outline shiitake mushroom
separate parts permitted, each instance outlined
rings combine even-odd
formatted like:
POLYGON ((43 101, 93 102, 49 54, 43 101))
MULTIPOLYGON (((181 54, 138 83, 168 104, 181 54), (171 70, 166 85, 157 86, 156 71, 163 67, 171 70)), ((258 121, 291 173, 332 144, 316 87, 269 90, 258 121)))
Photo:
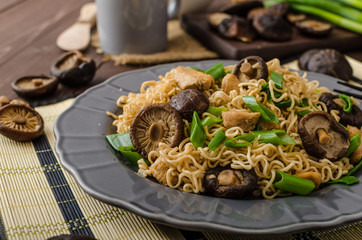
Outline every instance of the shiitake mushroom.
POLYGON ((235 67, 233 73, 240 81, 241 82, 246 82, 252 79, 263 79, 267 80, 268 78, 268 68, 266 63, 261 57, 257 56, 248 56, 239 61, 239 62, 235 67))
POLYGON ((44 122, 40 114, 32 108, 23 104, 8 104, 0 108, 0 134, 1 134, 10 139, 17 141, 30 141, 37 138, 43 134, 44 128, 44 122))
POLYGON ((59 82, 58 78, 57 78, 53 76, 37 75, 31 76, 33 75, 29 76, 25 76, 18 79, 13 82, 12 82, 11 86, 12 88, 17 94, 26 98, 32 98, 39 97, 53 93, 57 88, 59 82))
POLYGON ((332 161, 336 161, 340 159, 345 156, 349 147, 350 143, 350 139, 348 131, 341 126, 334 118, 333 116, 328 113, 321 111, 316 111, 308 114, 301 118, 298 125, 298 133, 302 141, 304 147, 308 154, 317 158, 321 159, 326 158, 332 161))
POLYGON ((91 81, 94 76, 96 71, 96 67, 95 63, 92 59, 84 57, 81 52, 77 51, 69 51, 64 54, 58 59, 55 61, 51 67, 51 74, 59 79, 60 83, 70 86, 78 86, 83 85, 91 81))
POLYGON ((207 97, 200 91, 196 89, 187 89, 180 92, 176 95, 171 98, 168 104, 170 105, 178 111, 182 117, 182 118, 187 120, 191 122, 193 114, 195 110, 200 117, 202 113, 206 111, 209 106, 209 101, 207 97))
POLYGON ((318 38, 327 36, 332 32, 333 28, 331 24, 317 20, 313 19, 303 19, 305 20, 296 21, 295 23, 295 27, 303 34, 313 37, 318 37, 318 38))
POLYGON ((204 178, 205 193, 214 196, 224 198, 242 199, 248 196, 251 196, 253 191, 257 188, 257 182, 258 178, 254 170, 237 169, 233 169, 228 166, 224 167, 217 167, 209 170, 205 173, 204 178))
POLYGON ((183 123, 182 118, 178 111, 168 104, 160 103, 154 103, 143 108, 137 113, 130 126, 130 137, 133 145, 138 153, 139 153, 146 159, 148 159, 148 155, 152 150, 157 150, 160 142, 165 143, 171 147, 176 147, 183 139, 183 123))

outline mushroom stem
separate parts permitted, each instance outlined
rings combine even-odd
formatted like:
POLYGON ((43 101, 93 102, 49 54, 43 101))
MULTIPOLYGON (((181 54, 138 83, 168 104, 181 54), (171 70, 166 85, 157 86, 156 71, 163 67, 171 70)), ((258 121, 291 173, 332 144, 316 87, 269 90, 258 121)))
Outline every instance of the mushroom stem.
POLYGON ((245 74, 247 75, 251 75, 253 73, 253 69, 251 64, 250 63, 245 61, 241 66, 240 71, 245 74))
POLYGON ((320 143, 324 145, 328 145, 331 142, 332 138, 324 129, 318 129, 317 132, 318 138, 320 143))

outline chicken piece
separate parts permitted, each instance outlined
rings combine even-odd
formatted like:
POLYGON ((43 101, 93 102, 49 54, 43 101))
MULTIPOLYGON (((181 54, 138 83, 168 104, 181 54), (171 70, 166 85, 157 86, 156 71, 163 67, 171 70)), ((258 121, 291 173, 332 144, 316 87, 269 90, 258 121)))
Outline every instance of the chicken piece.
POLYGON ((241 112, 237 110, 230 110, 228 111, 223 111, 222 113, 223 123, 225 127, 229 128, 233 127, 238 126, 242 128, 244 132, 248 132, 254 129, 258 121, 260 116, 260 112, 241 112))
POLYGON ((236 90, 239 95, 239 91, 240 92, 238 84, 240 83, 239 79, 233 74, 227 74, 222 80, 221 86, 224 92, 228 94, 233 90, 236 90))
MULTIPOLYGON (((168 167, 162 160, 160 157, 156 159, 156 160, 149 168, 153 177, 160 183, 164 185, 167 185, 167 179, 166 174, 167 176, 168 167)), ((171 182, 173 184, 177 183, 177 177, 173 176, 175 177, 172 177, 171 182)))
POLYGON ((201 91, 207 90, 211 88, 215 83, 215 81, 213 77, 212 76, 188 67, 179 66, 170 71, 174 74, 174 78, 177 82, 179 87, 184 90, 185 89, 197 89, 201 91))
MULTIPOLYGON (((349 156, 350 160, 351 163, 354 164, 358 163, 362 158, 362 144, 360 144, 358 148, 349 156)), ((362 141, 362 131, 356 127, 349 125, 347 125, 347 130, 349 133, 350 137, 353 137, 355 134, 359 133, 362 141)))
POLYGON ((319 185, 320 186, 322 179, 321 174, 317 172, 299 172, 294 175, 298 177, 299 177, 313 181, 315 185, 315 189, 318 189, 319 185))

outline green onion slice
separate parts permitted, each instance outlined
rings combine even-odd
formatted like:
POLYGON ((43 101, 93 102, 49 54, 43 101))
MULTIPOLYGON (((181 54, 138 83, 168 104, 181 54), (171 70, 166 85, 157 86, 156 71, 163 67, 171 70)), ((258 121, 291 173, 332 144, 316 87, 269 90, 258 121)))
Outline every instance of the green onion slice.
POLYGON ((226 111, 229 110, 225 107, 207 107, 209 108, 205 111, 217 117, 222 117, 222 111, 226 111))
POLYGON ((279 121, 277 117, 273 112, 263 105, 257 102, 254 96, 242 96, 244 102, 247 106, 252 112, 258 112, 262 115, 259 117, 263 120, 268 121, 275 123, 279 123, 279 121))
POLYGON ((240 148, 245 147, 249 145, 254 141, 256 140, 256 137, 250 134, 245 134, 238 136, 232 139, 228 140, 224 142, 224 145, 231 148, 240 148))
POLYGON ((345 156, 346 157, 348 157, 360 146, 361 142, 361 138, 360 133, 358 133, 354 135, 350 140, 350 145, 345 156))
POLYGON ((348 96, 344 94, 339 94, 339 97, 342 101, 344 105, 343 107, 343 111, 349 113, 351 113, 352 109, 353 103, 352 99, 348 96))
POLYGON ((315 185, 313 181, 299 177, 285 173, 280 171, 276 171, 276 176, 274 182, 274 186, 280 189, 294 193, 301 195, 306 195, 313 191, 315 187, 315 185))
POLYGON ((208 145, 211 150, 214 151, 216 150, 219 145, 223 142, 226 137, 226 136, 223 130, 219 129, 215 135, 211 140, 208 145))
POLYGON ((283 89, 283 76, 273 71, 271 71, 270 76, 270 80, 272 80, 277 88, 279 89, 283 89))
POLYGON ((202 120, 201 123, 204 126, 210 126, 214 124, 221 123, 223 120, 219 118, 216 118, 208 116, 202 120))
POLYGON ((252 133, 257 139, 259 136, 259 142, 262 143, 270 143, 274 145, 294 145, 296 144, 294 140, 283 130, 271 130, 269 131, 252 131, 252 133))
POLYGON ((206 134, 204 130, 203 126, 201 123, 201 121, 196 111, 194 111, 192 120, 191 124, 190 135, 190 140, 193 145, 196 149, 199 147, 203 147, 203 145, 206 139, 206 134))
POLYGON ((224 63, 220 62, 206 70, 205 71, 206 74, 208 74, 212 75, 215 80, 216 83, 220 82, 221 79, 226 75, 223 64, 224 63))

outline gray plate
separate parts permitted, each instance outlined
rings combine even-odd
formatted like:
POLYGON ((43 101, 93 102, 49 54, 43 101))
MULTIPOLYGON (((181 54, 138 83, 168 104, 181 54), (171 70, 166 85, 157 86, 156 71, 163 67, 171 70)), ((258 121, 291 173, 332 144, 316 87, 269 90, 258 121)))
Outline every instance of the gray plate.
MULTIPOLYGON (((190 66, 206 69, 220 61, 227 65, 237 63, 230 60, 211 60, 207 61, 173 63, 125 73, 114 76, 105 82, 90 89, 75 99, 74 104, 58 118, 55 124, 55 132, 57 140, 56 149, 60 157, 61 165, 71 173, 82 188, 93 197, 106 203, 125 209, 148 219, 176 227, 198 231, 203 230, 250 234, 271 234, 291 232, 331 226, 362 218, 362 184, 356 184, 351 186, 333 185, 312 193, 308 196, 295 196, 270 200, 261 199, 255 200, 239 200, 223 199, 187 193, 166 187, 136 174, 135 170, 127 162, 112 151, 105 139, 105 135, 116 131, 111 127, 112 119, 106 115, 105 111, 115 112, 119 111, 115 103, 120 95, 127 95, 129 91, 138 92, 143 81, 150 80, 158 80, 158 75, 163 75, 171 69, 179 65, 190 66)), ((349 89, 336 84, 337 79, 320 74, 308 73, 308 80, 318 79, 322 86, 344 90, 349 89)), ((356 176, 361 179, 361 170, 356 176)))

